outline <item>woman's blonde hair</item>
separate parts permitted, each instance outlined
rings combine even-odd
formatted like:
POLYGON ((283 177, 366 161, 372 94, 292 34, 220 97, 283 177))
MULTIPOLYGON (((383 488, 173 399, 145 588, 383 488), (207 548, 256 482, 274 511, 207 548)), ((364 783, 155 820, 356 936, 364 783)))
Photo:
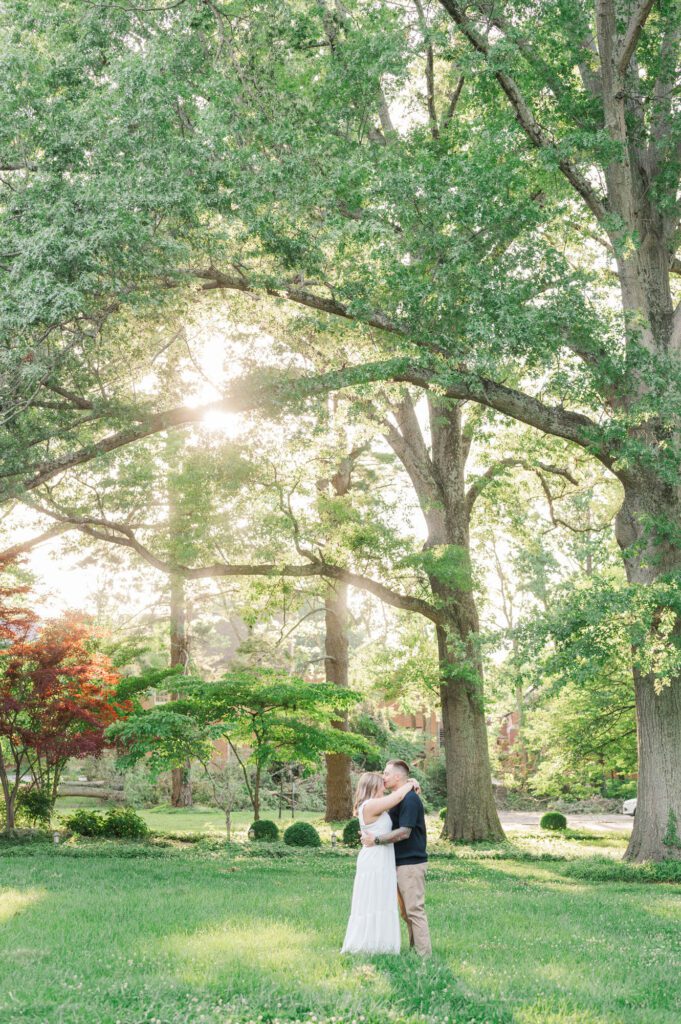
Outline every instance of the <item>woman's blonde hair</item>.
POLYGON ((384 787, 383 775, 378 772, 365 772, 360 777, 357 784, 354 800, 354 813, 357 814, 360 806, 366 800, 378 795, 382 795, 384 787))

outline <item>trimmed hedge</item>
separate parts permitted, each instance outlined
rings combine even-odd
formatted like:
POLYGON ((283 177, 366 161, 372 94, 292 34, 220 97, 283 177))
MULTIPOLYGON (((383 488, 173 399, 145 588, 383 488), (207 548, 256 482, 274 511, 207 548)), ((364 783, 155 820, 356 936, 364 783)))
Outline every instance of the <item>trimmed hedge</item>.
POLYGON ((353 818, 344 826, 342 833, 342 840, 344 845, 351 847, 360 847, 360 830, 358 818, 353 818))
POLYGON ((256 841, 265 841, 271 842, 279 840, 279 829, 274 821, 264 819, 253 822, 249 829, 249 837, 256 841))
POLYGON ((540 828, 547 830, 556 831, 565 830, 567 827, 567 821, 565 816, 559 812, 552 811, 543 815, 540 821, 540 828))
POLYGON ((301 821, 295 823, 288 827, 284 833, 284 842, 288 845, 302 847, 321 847, 321 839, 318 832, 313 826, 306 822, 301 821))

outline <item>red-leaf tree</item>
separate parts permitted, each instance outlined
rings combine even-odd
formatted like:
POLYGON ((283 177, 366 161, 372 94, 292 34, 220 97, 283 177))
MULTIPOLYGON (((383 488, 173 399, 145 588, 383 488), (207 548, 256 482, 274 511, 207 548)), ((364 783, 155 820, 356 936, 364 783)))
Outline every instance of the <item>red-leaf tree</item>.
MULTIPOLYGON (((16 802, 22 777, 28 774, 30 786, 38 786, 55 798, 62 771, 68 759, 100 754, 107 745, 103 730, 130 710, 129 703, 117 700, 115 690, 120 678, 108 657, 97 650, 92 629, 86 622, 72 613, 41 625, 30 612, 12 619, 2 606, 0 612, 6 646, 0 652, 0 780, 5 802, 6 830, 15 826, 16 802)), ((0 593, 0 601, 14 595, 0 593)))

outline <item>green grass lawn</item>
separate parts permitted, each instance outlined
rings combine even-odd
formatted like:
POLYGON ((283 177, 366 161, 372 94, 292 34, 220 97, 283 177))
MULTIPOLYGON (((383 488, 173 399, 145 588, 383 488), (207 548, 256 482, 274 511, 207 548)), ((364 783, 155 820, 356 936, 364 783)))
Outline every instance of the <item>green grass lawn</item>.
POLYGON ((527 836, 497 849, 437 848, 431 861, 427 897, 435 953, 427 963, 405 952, 401 957, 346 958, 339 955, 350 902, 355 857, 346 851, 301 851, 263 844, 231 845, 210 838, 192 847, 79 840, 55 847, 48 844, 0 845, 0 1021, 15 1024, 232 1024, 274 1020, 353 1024, 677 1024, 681 1018, 681 886, 585 880, 569 872, 622 854, 623 838, 568 838, 527 836))

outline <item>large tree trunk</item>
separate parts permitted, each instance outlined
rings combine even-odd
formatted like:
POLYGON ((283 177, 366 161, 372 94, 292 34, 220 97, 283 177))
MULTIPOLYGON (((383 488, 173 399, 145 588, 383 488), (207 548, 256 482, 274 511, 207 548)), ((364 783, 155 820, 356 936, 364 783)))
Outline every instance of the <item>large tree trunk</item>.
POLYGON ((681 859, 681 678, 677 678, 656 693, 654 677, 635 672, 635 679, 639 761, 637 805, 632 834, 625 856, 629 860, 661 860, 669 858, 681 859))
POLYGON ((482 667, 474 646, 476 633, 471 631, 464 655, 461 649, 461 622, 437 628, 441 683, 440 687, 447 780, 447 810, 445 826, 446 835, 453 841, 497 841, 505 838, 493 796, 484 703, 482 667))
MULTIPOLYGON (((643 672, 637 662, 634 648, 634 683, 637 715, 638 775, 637 809, 631 839, 624 857, 636 861, 681 858, 681 714, 681 677, 677 676, 662 686, 652 673, 643 672)), ((674 495, 669 488, 661 488, 642 474, 633 485, 625 488, 625 499, 617 517, 617 538, 622 550, 629 582, 634 585, 652 585, 664 574, 680 567, 681 553, 667 537, 658 537, 648 524, 653 514, 671 522, 678 514, 672 507, 674 495)), ((675 633, 677 641, 681 638, 681 621, 677 621, 675 633)))
MULTIPOLYGON (((181 666, 186 669, 188 661, 188 643, 186 623, 186 607, 184 581, 181 577, 173 576, 170 581, 170 667, 181 666)), ((190 775, 191 763, 188 759, 183 766, 173 769, 171 775, 171 802, 173 807, 191 807, 193 802, 190 775)), ((172 693, 170 699, 177 699, 178 693, 172 693)))
MULTIPOLYGON (((329 585, 325 599, 325 666, 326 682, 340 686, 348 686, 347 583, 335 582, 329 585)), ((352 817, 351 760, 346 754, 326 754, 327 777, 325 821, 341 821, 352 817)), ((332 723, 335 728, 343 730, 348 729, 347 714, 332 723)))
POLYGON ((432 593, 448 618, 444 625, 437 627, 444 743, 448 796, 445 832, 450 839, 462 841, 498 840, 504 837, 493 796, 484 705, 484 677, 478 646, 479 623, 472 582, 470 546, 470 517, 475 491, 466 491, 465 468, 472 435, 463 430, 462 403, 429 398, 430 452, 411 400, 407 395, 393 410, 399 430, 388 422, 388 440, 410 476, 429 530, 424 550, 430 556, 431 568, 428 573, 432 593))
MULTIPOLYGON (((667 359, 677 364, 681 341, 681 324, 675 315, 670 283, 670 256, 676 248, 676 216, 673 204, 660 204, 659 176, 670 140, 672 84, 678 51, 678 33, 669 25, 666 36, 667 68, 661 68, 656 88, 659 107, 648 127, 631 85, 639 80, 633 49, 626 68, 618 64, 614 9, 599 6, 597 22, 605 128, 619 146, 605 172, 610 210, 621 218, 622 231, 614 223, 610 230, 617 261, 632 377, 624 400, 628 407, 649 399, 656 388, 658 400, 664 400, 663 387, 651 380, 645 361, 639 358, 643 349, 659 363, 655 372, 663 377, 667 359), (618 248, 618 233, 623 239, 636 238, 636 245, 618 248)), ((681 548, 678 541, 681 506, 678 463, 672 465, 674 439, 678 443, 678 423, 672 424, 670 415, 663 413, 659 419, 646 416, 643 425, 629 429, 631 443, 648 451, 650 457, 624 475, 625 499, 617 517, 616 530, 630 584, 652 585, 665 573, 681 569, 681 548), (669 478, 676 473, 676 484, 663 482, 669 478)), ((676 828, 681 821, 681 677, 663 685, 638 665, 634 649, 634 685, 636 698, 639 763, 638 801, 634 826, 626 857, 635 860, 681 857, 676 828)), ((681 623, 677 623, 677 638, 681 633, 681 623)))

